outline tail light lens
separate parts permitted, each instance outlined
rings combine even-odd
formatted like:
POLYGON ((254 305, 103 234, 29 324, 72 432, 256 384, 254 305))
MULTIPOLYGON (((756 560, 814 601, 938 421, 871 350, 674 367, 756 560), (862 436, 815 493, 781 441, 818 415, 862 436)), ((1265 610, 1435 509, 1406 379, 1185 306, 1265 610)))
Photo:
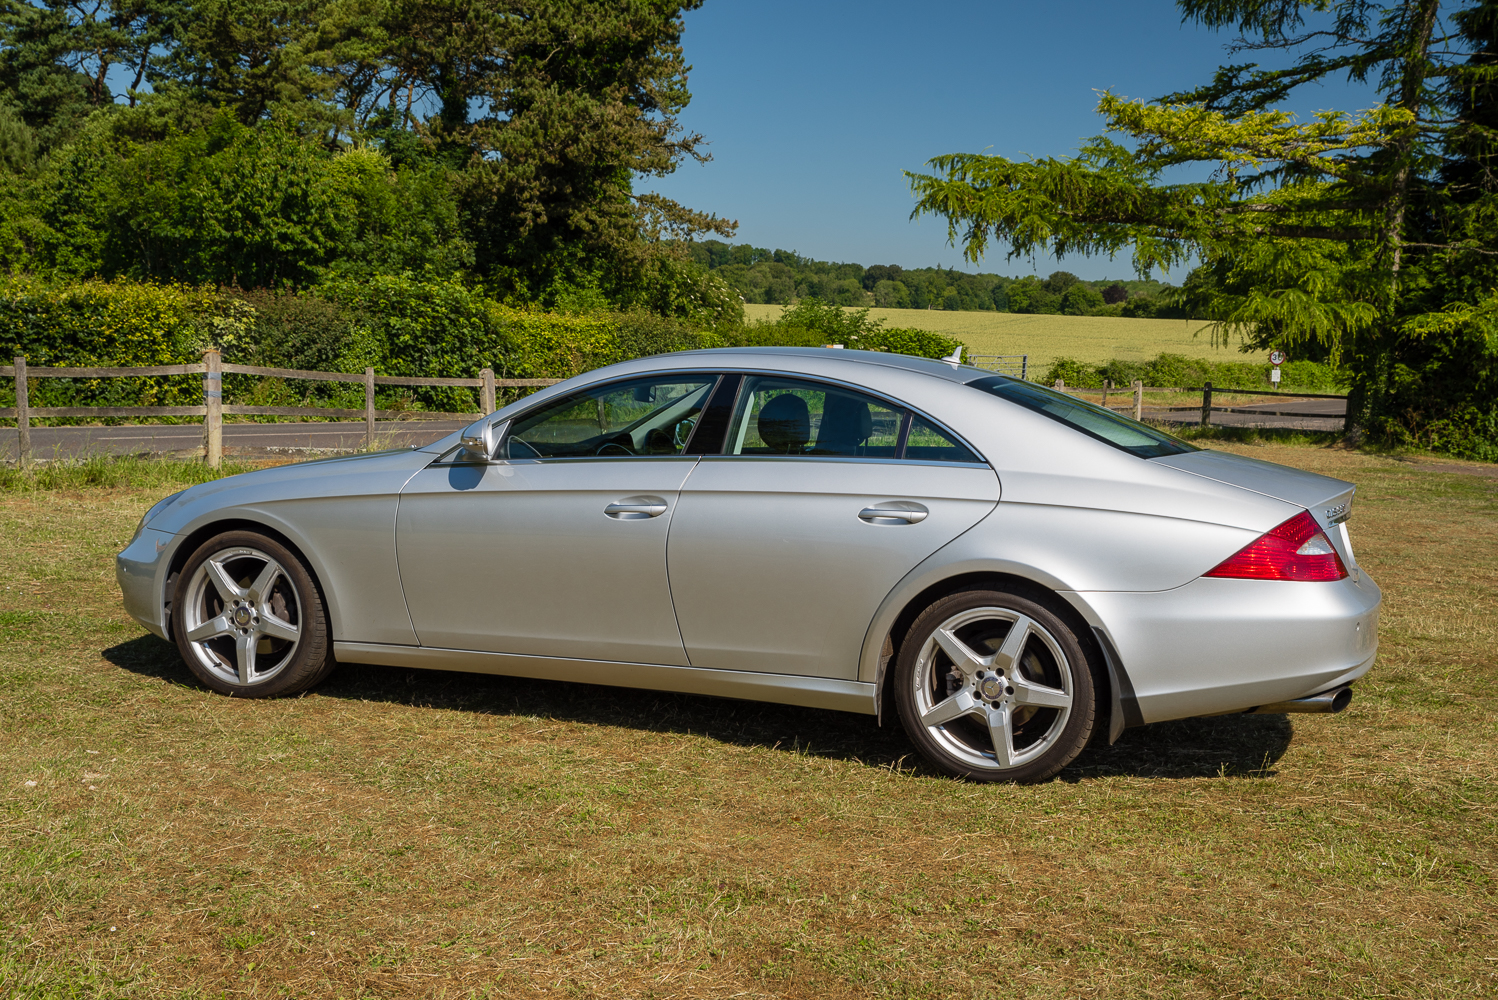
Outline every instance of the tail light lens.
POLYGON ((1252 579, 1309 581, 1336 581, 1349 576, 1345 566, 1324 532, 1308 511, 1302 511, 1247 546, 1204 575, 1208 577, 1252 579))

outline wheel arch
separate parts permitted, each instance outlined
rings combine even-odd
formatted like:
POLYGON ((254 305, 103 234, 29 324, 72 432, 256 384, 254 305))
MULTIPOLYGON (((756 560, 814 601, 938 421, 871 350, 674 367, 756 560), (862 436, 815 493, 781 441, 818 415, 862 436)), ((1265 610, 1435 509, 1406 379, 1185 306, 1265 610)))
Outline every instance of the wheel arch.
POLYGON ((330 635, 335 634, 334 627, 338 614, 335 598, 323 583, 323 575, 317 561, 308 555, 308 547, 274 525, 239 514, 234 516, 215 519, 192 528, 176 546, 168 563, 163 583, 163 625, 168 641, 175 641, 172 611, 173 583, 194 552, 212 537, 231 531, 248 531, 266 536, 287 548, 306 568, 322 600, 327 617, 330 635))
POLYGON ((1107 714, 1108 742, 1113 742, 1124 727, 1141 724, 1129 678, 1100 619, 1080 595, 1061 586, 1045 573, 1025 573, 1018 567, 956 567, 938 579, 921 581, 914 593, 907 593, 907 586, 897 587, 877 616, 866 640, 861 673, 864 677, 872 659, 876 718, 881 726, 896 718, 893 685, 889 683, 901 646, 912 624, 924 609, 945 596, 967 589, 992 589, 1015 593, 1048 607, 1071 627, 1092 662, 1100 714, 1107 714))

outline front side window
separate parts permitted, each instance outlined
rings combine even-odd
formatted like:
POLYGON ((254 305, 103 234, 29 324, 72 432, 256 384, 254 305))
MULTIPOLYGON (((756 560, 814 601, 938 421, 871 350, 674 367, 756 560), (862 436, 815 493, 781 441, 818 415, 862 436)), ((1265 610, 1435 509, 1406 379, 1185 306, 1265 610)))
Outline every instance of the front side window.
POLYGON ((824 457, 896 458, 906 411, 856 391, 788 378, 752 375, 744 380, 724 452, 733 455, 798 455, 824 457))
POLYGON ((500 449, 500 456, 511 459, 664 456, 682 455, 718 376, 667 374, 600 385, 558 400, 515 421, 500 449))
POLYGON ((1087 435, 1142 458, 1152 458, 1191 452, 1199 449, 1173 436, 1110 410, 1040 385, 1003 376, 990 376, 966 384, 971 387, 985 391, 1053 419, 1087 435))

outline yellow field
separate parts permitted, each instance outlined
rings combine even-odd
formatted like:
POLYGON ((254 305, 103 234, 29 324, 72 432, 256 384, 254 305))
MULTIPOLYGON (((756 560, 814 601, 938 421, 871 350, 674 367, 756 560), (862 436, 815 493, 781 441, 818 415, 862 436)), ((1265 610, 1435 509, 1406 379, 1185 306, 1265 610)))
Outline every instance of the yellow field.
MULTIPOLYGON (((1235 346, 1213 348, 1206 322, 1198 320, 1161 320, 1106 317, 1083 317, 967 311, 960 312, 870 308, 869 317, 882 321, 886 327, 915 327, 958 337, 972 354, 1028 354, 1031 368, 1048 366, 1056 357, 1070 357, 1087 362, 1103 362, 1113 359, 1146 360, 1166 352, 1221 361, 1267 361, 1267 352, 1240 353, 1235 346)), ((746 304, 746 319, 774 321, 785 307, 776 305, 746 304)))

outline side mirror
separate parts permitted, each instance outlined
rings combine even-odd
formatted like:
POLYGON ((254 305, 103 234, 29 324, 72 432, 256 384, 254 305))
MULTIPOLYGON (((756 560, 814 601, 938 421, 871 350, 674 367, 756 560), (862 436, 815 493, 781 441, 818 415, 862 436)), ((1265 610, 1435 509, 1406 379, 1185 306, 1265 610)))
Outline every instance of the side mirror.
POLYGON ((477 421, 463 431, 457 460, 468 462, 487 462, 492 460, 495 447, 508 423, 497 425, 486 419, 477 421))

